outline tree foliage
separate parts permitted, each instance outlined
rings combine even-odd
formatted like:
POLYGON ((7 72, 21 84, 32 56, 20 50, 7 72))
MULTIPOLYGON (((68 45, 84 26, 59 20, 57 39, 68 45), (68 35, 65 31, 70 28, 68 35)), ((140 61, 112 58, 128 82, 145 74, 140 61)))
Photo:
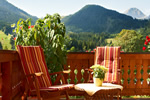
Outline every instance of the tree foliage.
POLYGON ((144 25, 146 26, 138 29, 136 29, 136 33, 137 32, 143 35, 144 39, 147 35, 150 35, 150 19, 146 25, 144 25))
POLYGON ((121 50, 125 52, 141 52, 142 51, 143 43, 144 43, 143 36, 135 31, 133 30, 127 30, 123 29, 116 37, 115 39, 114 37, 113 45, 116 46, 121 46, 121 50))
POLYGON ((71 38, 69 44, 67 46, 68 51, 75 52, 73 51, 80 52, 91 51, 95 48, 97 47, 95 46, 105 46, 106 44, 105 38, 106 40, 109 36, 109 34, 104 33, 98 34, 97 32, 97 34, 85 32, 79 33, 73 33, 71 32, 66 35, 71 38))
POLYGON ((17 35, 15 42, 15 45, 26 45, 24 46, 33 45, 41 45, 41 46, 44 50, 45 55, 47 64, 50 72, 52 72, 62 70, 64 62, 65 62, 66 58, 66 51, 64 43, 65 41, 64 36, 65 38, 65 31, 66 31, 65 27, 63 23, 62 24, 60 20, 60 16, 59 14, 55 14, 53 15, 47 15, 42 19, 38 19, 35 23, 34 27, 32 26, 31 25, 31 20, 29 19, 25 20, 21 19, 19 20, 16 27, 14 31, 17 35))

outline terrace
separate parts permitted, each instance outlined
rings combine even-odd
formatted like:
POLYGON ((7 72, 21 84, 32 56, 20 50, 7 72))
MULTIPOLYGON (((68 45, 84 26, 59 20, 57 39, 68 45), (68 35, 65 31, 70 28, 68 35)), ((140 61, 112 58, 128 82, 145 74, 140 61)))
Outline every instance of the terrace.
MULTIPOLYGON (((122 96, 145 95, 150 95, 150 53, 121 53, 120 67, 122 72, 120 76, 121 76, 120 80, 123 87, 122 96)), ((6 100, 20 100, 22 94, 25 89, 23 76, 24 77, 23 71, 19 57, 17 51, 4 50, 0 50, 0 76, 1 74, 0 81, 0 91, 1 99, 6 100)), ((68 53, 67 58, 67 65, 64 65, 64 69, 70 69, 71 71, 72 72, 68 75, 64 77, 68 77, 66 78, 66 82, 73 83, 73 84, 82 83, 86 83, 88 80, 88 72, 85 70, 94 64, 94 52, 83 52, 79 53, 75 52, 73 53, 68 53)), ((71 95, 83 95, 75 91, 69 91, 70 96, 71 95)))

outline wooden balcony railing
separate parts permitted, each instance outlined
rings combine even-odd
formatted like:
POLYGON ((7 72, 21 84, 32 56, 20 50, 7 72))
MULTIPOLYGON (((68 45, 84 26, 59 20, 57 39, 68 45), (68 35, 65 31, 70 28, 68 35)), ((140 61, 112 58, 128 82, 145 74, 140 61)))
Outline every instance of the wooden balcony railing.
POLYGON ((91 67, 89 66, 92 66, 94 63, 94 53, 87 53, 81 52, 83 53, 69 53, 67 56, 67 63, 64 67, 65 70, 70 69, 71 71, 70 75, 66 76, 67 77, 69 78, 65 78, 69 81, 67 82, 72 84, 76 83, 74 84, 80 83, 84 83, 82 82, 86 83, 88 80, 88 75, 89 75, 88 71, 84 70, 91 67))
POLYGON ((123 87, 124 87, 123 91, 123 95, 150 95, 150 66, 150 54, 140 54, 134 53, 136 54, 128 53, 122 53, 121 56, 120 66, 122 71, 121 79, 123 87))
MULTIPOLYGON (((146 54, 142 53, 141 54, 133 53, 121 53, 120 65, 121 71, 122 72, 120 76, 121 85, 123 85, 123 88, 122 95, 150 95, 150 58, 150 54, 146 54)), ((69 77, 66 79, 70 79, 67 81, 71 83, 76 83, 87 82, 88 76, 88 72, 84 70, 87 68, 91 68, 89 67, 94 64, 94 53, 69 53, 67 56, 67 63, 64 68, 66 69, 70 69, 72 73, 65 77, 69 77)))
MULTIPOLYGON (((122 92, 122 95, 150 95, 150 69, 150 54, 146 54, 128 53, 121 53, 120 65, 122 72, 120 76, 121 76, 121 80, 120 80, 124 88, 122 92)), ((2 96, 2 99, 5 100, 20 100, 21 96, 23 93, 25 87, 24 86, 24 75, 20 60, 17 52, 15 51, 10 51, 0 50, 0 96, 2 96)), ((69 75, 65 76, 68 83, 72 83, 75 84, 85 82, 87 82, 88 77, 89 73, 84 69, 89 68, 94 64, 94 53, 69 53, 67 56, 67 63, 64 67, 64 69, 70 69, 71 71, 71 73, 69 75)))

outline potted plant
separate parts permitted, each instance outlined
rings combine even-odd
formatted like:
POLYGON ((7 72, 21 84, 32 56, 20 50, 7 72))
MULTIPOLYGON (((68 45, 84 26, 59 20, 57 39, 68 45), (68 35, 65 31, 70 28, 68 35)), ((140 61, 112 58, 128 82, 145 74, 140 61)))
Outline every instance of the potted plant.
POLYGON ((93 71, 92 73, 93 75, 94 84, 97 86, 102 86, 103 80, 104 82, 105 74, 107 71, 108 70, 105 66, 101 65, 94 65, 90 67, 93 71))

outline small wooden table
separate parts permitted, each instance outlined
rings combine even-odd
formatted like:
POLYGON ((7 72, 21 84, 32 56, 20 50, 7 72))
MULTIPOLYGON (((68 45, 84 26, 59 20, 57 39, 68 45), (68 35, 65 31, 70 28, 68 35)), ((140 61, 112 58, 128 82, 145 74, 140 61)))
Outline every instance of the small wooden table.
POLYGON ((101 100, 113 100, 113 97, 117 97, 117 100, 119 100, 120 97, 121 99, 121 90, 123 90, 123 87, 120 85, 113 84, 109 83, 103 83, 102 86, 98 87, 97 87, 92 83, 81 83, 74 86, 75 90, 82 91, 86 92, 84 94, 84 95, 86 99, 87 100, 98 100, 96 99, 101 100))

